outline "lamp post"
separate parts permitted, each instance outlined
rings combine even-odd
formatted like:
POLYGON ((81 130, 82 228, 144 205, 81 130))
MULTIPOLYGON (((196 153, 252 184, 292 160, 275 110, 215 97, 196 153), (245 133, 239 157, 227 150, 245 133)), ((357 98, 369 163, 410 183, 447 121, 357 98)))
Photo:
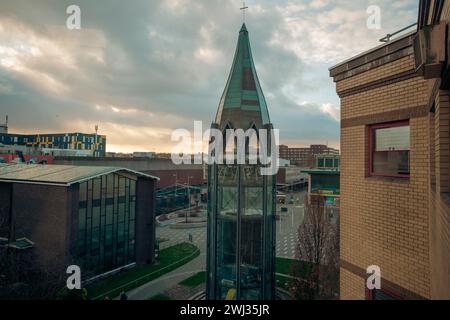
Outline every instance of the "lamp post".
POLYGON ((185 223, 187 224, 188 222, 188 213, 190 214, 191 207, 190 184, 190 179, 193 179, 192 175, 187 177, 188 181, 188 210, 185 215, 186 219, 185 223))
POLYGON ((177 174, 173 174, 173 177, 175 177, 175 198, 177 194, 178 175, 177 174))

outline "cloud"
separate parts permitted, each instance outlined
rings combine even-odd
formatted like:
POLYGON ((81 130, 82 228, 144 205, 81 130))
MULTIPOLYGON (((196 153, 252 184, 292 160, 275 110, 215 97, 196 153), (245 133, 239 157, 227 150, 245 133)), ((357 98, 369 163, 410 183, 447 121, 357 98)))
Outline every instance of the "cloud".
MULTIPOLYGON (((242 18, 238 3, 233 0, 215 0, 205 1, 183 0, 158 1, 136 0, 131 3, 119 0, 77 1, 81 9, 82 30, 69 30, 65 28, 66 8, 74 1, 64 0, 42 0, 33 4, 33 11, 26 0, 3 0, 0 4, 0 116, 10 114, 11 131, 21 132, 92 131, 95 124, 99 124, 101 134, 107 134, 108 150, 148 150, 171 151, 170 134, 173 129, 181 128, 192 129, 194 120, 201 120, 207 128, 214 117, 231 65, 242 18)), ((416 1, 352 1, 348 0, 278 1, 250 1, 246 19, 258 75, 268 102, 272 123, 281 130, 282 141, 296 145, 329 140, 337 146, 339 142, 339 103, 332 80, 327 76, 329 66, 377 45, 377 39, 416 20, 416 1), (369 4, 379 5, 382 10, 382 30, 366 30, 366 9, 369 4)))

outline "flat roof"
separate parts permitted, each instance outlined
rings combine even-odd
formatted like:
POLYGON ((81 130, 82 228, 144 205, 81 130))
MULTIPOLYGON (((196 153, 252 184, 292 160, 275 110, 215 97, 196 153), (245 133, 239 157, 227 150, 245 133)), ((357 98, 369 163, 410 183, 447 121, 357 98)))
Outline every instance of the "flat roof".
POLYGON ((302 173, 312 174, 325 175, 340 175, 340 170, 324 169, 312 169, 308 170, 302 170, 302 173))
POLYGON ((62 186, 69 186, 73 184, 82 182, 104 175, 112 173, 126 173, 159 181, 160 179, 157 177, 133 170, 125 168, 113 167, 91 166, 56 165, 22 164, 8 164, 0 166, 0 182, 10 182, 34 184, 40 184, 62 186))
POLYGON ((331 67, 329 67, 329 71, 330 71, 352 61, 367 55, 376 51, 384 47, 386 47, 400 41, 417 33, 417 30, 414 30, 401 35, 396 38, 391 40, 388 42, 381 44, 349 58, 343 61, 338 63, 335 65, 331 67))

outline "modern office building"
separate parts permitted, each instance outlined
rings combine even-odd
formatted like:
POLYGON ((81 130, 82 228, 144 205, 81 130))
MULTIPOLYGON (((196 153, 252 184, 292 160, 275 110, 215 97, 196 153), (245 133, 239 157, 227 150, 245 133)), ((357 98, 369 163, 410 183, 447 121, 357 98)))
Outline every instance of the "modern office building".
POLYGON ((76 133, 50 134, 19 134, 1 133, 0 131, 0 144, 24 146, 29 150, 27 153, 38 154, 46 154, 56 156, 89 156, 102 157, 106 155, 106 136, 94 134, 76 133))
MULTIPOLYGON (((261 175, 261 165, 244 165, 236 163, 232 165, 213 164, 208 167, 208 205, 207 298, 214 300, 269 300, 275 297, 275 272, 274 268, 275 256, 275 190, 276 176, 261 175)), ((228 129, 265 129, 272 133, 272 128, 266 103, 256 72, 251 51, 248 32, 244 23, 240 31, 236 52, 230 74, 212 127, 224 132, 228 129)), ((249 141, 246 141, 246 157, 248 161, 249 141)))
POLYGON ((341 104, 341 204, 340 233, 341 257, 340 290, 341 299, 450 299, 450 79, 449 38, 450 1, 420 0, 418 26, 410 32, 330 68, 330 74, 334 79, 341 104), (381 271, 381 290, 369 291, 366 286, 367 268, 373 265, 379 266, 381 271))
POLYGON ((0 165, 0 245, 0 250, 8 247, 14 250, 25 251, 32 255, 33 267, 58 276, 65 275, 67 266, 75 263, 81 267, 83 280, 126 266, 150 264, 154 262, 155 229, 154 218, 156 177, 127 169, 112 167, 102 167, 51 165, 0 165))

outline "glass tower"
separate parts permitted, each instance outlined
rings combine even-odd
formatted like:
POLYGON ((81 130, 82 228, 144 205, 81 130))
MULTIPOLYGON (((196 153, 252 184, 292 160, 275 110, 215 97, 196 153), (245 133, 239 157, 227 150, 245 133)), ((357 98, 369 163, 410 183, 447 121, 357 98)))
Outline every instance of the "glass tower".
MULTIPOLYGON (((262 175, 260 170, 264 165, 260 163, 252 165, 248 164, 213 164, 208 166, 208 241, 207 264, 207 298, 211 300, 274 300, 275 290, 275 276, 274 272, 275 250, 275 192, 276 176, 262 175)), ((268 131, 267 148, 270 154, 270 143, 273 127, 270 121, 266 102, 256 72, 251 52, 248 32, 244 23, 241 29, 231 71, 212 128, 219 129, 225 134, 227 129, 259 130, 264 129, 268 131)), ((249 139, 245 139, 246 160, 249 160, 249 151, 252 147, 249 139)), ((258 135, 257 149, 263 147, 258 135)))

